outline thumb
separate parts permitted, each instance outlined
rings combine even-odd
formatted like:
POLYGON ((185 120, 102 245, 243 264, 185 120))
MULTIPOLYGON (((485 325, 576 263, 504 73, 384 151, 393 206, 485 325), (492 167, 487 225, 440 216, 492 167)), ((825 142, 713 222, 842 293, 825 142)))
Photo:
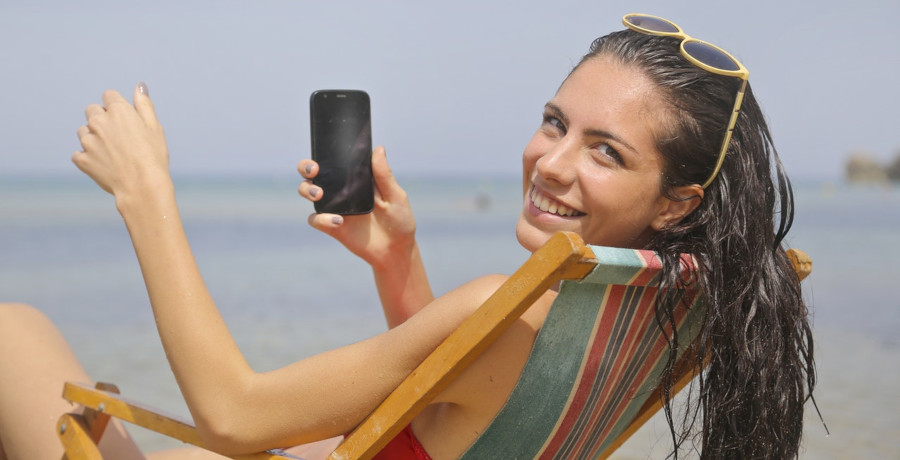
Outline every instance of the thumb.
POLYGON ((133 98, 135 109, 144 121, 149 124, 158 124, 153 103, 149 96, 149 90, 147 86, 144 82, 140 82, 135 88, 133 98))
POLYGON ((389 202, 398 195, 396 194, 402 191, 386 160, 386 152, 383 146, 379 146, 373 151, 372 160, 372 168, 376 187, 384 199, 389 202))

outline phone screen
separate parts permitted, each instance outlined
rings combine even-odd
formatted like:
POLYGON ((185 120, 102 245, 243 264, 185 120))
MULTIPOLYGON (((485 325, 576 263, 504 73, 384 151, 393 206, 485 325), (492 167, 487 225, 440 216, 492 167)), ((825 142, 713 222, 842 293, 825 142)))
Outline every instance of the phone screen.
POLYGON ((310 98, 312 157, 318 164, 319 172, 313 182, 323 189, 323 197, 315 203, 316 213, 361 214, 371 212, 374 205, 374 183, 371 166, 371 155, 372 151, 370 101, 367 92, 356 90, 321 90, 313 93, 310 98))

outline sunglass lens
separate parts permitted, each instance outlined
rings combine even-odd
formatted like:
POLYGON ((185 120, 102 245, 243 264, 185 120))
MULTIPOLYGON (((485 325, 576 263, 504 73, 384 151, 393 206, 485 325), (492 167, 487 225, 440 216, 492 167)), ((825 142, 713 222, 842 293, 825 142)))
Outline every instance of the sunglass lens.
POLYGON ((707 65, 718 69, 730 71, 735 71, 739 70, 738 64, 731 58, 720 50, 703 42, 695 41, 686 41, 683 45, 686 52, 699 61, 707 65))
POLYGON ((633 25, 640 28, 657 32, 670 33, 676 33, 679 31, 677 27, 666 21, 653 17, 636 15, 628 17, 628 21, 633 25))

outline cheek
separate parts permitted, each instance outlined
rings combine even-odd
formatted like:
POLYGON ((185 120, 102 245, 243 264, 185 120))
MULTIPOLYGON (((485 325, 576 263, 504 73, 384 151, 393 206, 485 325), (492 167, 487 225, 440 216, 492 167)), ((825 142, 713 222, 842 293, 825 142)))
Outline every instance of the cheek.
POLYGON ((539 149, 537 140, 533 137, 526 146, 524 150, 522 159, 523 163, 523 169, 528 170, 532 170, 534 166, 540 157, 539 149))
POLYGON ((537 138, 538 134, 535 134, 526 146, 523 152, 522 162, 523 186, 526 192, 530 189, 531 177, 536 165, 536 163, 541 157, 539 145, 537 138))
POLYGON ((609 195, 609 199, 591 203, 591 207, 595 210, 590 216, 590 220, 584 223, 582 234, 586 241, 595 245, 619 247, 641 247, 648 232, 653 230, 650 227, 651 218, 654 214, 650 203, 651 197, 643 197, 630 199, 626 196, 618 196, 618 200, 609 195))

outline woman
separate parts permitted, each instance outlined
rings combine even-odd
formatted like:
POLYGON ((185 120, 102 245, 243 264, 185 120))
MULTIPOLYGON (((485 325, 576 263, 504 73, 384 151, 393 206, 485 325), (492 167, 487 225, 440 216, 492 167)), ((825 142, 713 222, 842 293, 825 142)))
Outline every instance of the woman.
MULTIPOLYGON (((708 304, 695 365, 709 364, 699 384, 699 397, 684 419, 700 411, 700 447, 704 457, 795 457, 800 442, 803 405, 814 385, 811 335, 797 280, 780 246, 792 218, 792 195, 759 108, 742 73, 693 63, 691 52, 679 49, 684 35, 657 17, 626 16, 627 30, 599 38, 545 106, 542 122, 523 154, 523 209, 516 227, 517 240, 532 252, 557 230, 576 231, 590 244, 654 249, 662 255, 666 272, 662 292, 678 291, 677 253, 693 253, 699 258, 699 279, 708 304), (730 118, 743 96, 730 137, 730 118)), ((145 85, 135 89, 133 106, 114 91, 105 92, 102 104, 86 108, 87 125, 78 129, 83 149, 72 156, 76 165, 113 196, 133 240, 167 357, 203 439, 223 452, 247 452, 326 439, 348 432, 506 278, 498 275, 483 276, 437 299, 431 294, 414 238, 415 224, 404 193, 393 179, 381 148, 372 157, 379 193, 375 213, 364 216, 311 215, 310 224, 330 234, 372 265, 390 330, 378 336, 266 373, 254 373, 238 350, 201 279, 183 231, 168 170, 168 149, 145 85)), ((556 293, 548 292, 422 413, 392 445, 410 451, 410 458, 454 458, 462 454, 502 407, 517 380, 556 293)), ((52 421, 68 408, 54 398, 64 380, 85 380, 83 371, 59 338, 41 348, 27 344, 58 336, 46 319, 29 307, 2 308, 0 351, 4 356, 3 375, 40 375, 45 388, 0 381, 0 438, 8 458, 49 456, 35 450, 56 440, 24 442, 53 436, 52 421), (15 401, 48 399, 45 426, 14 427, 25 415, 15 401), (33 370, 35 360, 54 364, 33 370), (15 346, 15 360, 6 361, 15 346)), ((112 435, 107 447, 110 459, 137 456, 125 434, 112 435)), ((692 434, 691 426, 679 427, 669 415, 675 447, 692 434)), ((309 200, 321 199, 321 190, 306 180, 298 192, 309 200)), ((677 296, 664 297, 658 308, 660 318, 670 318, 677 296)), ((316 164, 307 159, 299 164, 300 175, 310 180, 318 173, 316 164)))

